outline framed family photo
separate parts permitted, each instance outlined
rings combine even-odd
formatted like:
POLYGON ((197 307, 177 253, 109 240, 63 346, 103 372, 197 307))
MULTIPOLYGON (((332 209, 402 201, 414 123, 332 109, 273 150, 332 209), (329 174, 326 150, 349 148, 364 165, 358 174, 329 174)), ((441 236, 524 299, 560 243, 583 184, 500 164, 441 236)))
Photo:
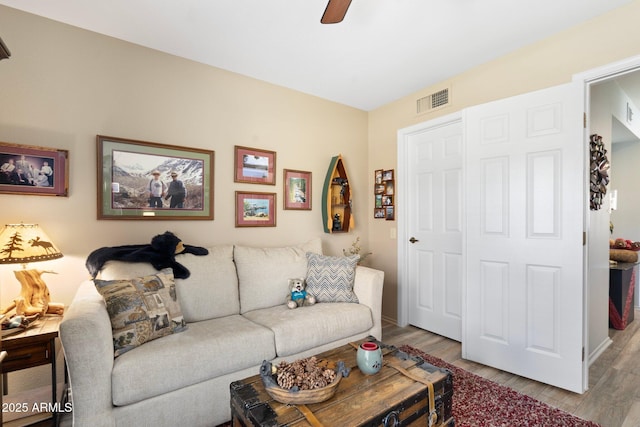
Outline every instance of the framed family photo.
POLYGON ((214 216, 214 151, 97 135, 97 194, 98 219, 113 219, 212 220, 214 216))
POLYGON ((234 182, 243 183, 262 184, 275 185, 276 181, 275 177, 276 165, 276 153, 272 151, 239 146, 235 146, 234 154, 235 164, 234 182))
POLYGON ((276 193, 251 192, 235 191, 236 203, 236 227, 276 227, 276 193))
POLYGON ((0 142, 0 194, 46 195, 61 196, 68 196, 69 186, 69 154, 67 150, 54 149, 50 148, 0 142))
POLYGON ((311 210, 312 192, 312 183, 311 181, 312 173, 307 171, 303 171, 284 169, 284 210, 311 210))

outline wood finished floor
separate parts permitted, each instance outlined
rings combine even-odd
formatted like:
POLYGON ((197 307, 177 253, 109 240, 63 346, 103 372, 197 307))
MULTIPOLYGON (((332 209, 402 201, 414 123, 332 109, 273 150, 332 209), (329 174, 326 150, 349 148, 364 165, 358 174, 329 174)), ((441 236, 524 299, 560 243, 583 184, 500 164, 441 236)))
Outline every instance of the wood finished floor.
POLYGON ((481 376, 509 387, 558 408, 562 409, 579 417, 599 423, 604 427, 640 427, 640 310, 635 310, 635 321, 622 331, 610 329, 610 337, 613 343, 589 368, 589 390, 582 395, 560 389, 499 370, 462 359, 460 343, 412 326, 401 328, 390 323, 383 323, 383 343, 397 346, 407 344, 481 376))

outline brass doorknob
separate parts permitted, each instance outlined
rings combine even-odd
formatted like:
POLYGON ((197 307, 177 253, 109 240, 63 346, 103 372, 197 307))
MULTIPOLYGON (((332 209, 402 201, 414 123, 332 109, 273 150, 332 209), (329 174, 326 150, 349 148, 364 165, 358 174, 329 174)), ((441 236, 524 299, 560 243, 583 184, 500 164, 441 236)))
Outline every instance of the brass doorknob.
POLYGON ((418 242, 419 240, 414 237, 411 237, 409 240, 412 244, 418 242))

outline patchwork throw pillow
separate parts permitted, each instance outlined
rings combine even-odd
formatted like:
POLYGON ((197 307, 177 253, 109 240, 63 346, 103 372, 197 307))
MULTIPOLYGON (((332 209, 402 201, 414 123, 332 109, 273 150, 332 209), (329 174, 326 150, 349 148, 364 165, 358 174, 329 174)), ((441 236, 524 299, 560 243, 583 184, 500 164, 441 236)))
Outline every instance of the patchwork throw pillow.
POLYGON ((146 342, 171 334, 185 330, 187 326, 183 318, 182 311, 176 295, 173 272, 171 268, 166 268, 155 274, 137 278, 117 280, 94 280, 95 287, 105 300, 112 327, 114 347, 114 358, 146 342))
POLYGON ((307 284, 307 292, 315 297, 317 302, 342 302, 359 303, 358 299, 353 290, 355 278, 355 269, 360 255, 354 255, 346 257, 338 257, 326 256, 313 253, 307 253, 308 266, 306 282, 307 284))

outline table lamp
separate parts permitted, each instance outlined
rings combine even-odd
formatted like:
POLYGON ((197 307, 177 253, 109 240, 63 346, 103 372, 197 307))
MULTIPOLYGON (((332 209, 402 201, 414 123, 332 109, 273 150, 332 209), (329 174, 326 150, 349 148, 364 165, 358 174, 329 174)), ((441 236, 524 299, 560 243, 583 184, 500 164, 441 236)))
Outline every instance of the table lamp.
POLYGON ((21 292, 11 305, 1 310, 0 314, 5 314, 15 308, 16 314, 30 316, 37 314, 57 314, 62 315, 64 311, 64 303, 51 303, 49 289, 41 277, 43 273, 55 273, 51 271, 31 270, 26 269, 28 263, 51 260, 63 257, 63 255, 51 241, 41 228, 36 224, 21 224, 7 224, 0 232, 0 265, 7 264, 22 264, 23 269, 14 271, 16 277, 21 285, 21 292))

